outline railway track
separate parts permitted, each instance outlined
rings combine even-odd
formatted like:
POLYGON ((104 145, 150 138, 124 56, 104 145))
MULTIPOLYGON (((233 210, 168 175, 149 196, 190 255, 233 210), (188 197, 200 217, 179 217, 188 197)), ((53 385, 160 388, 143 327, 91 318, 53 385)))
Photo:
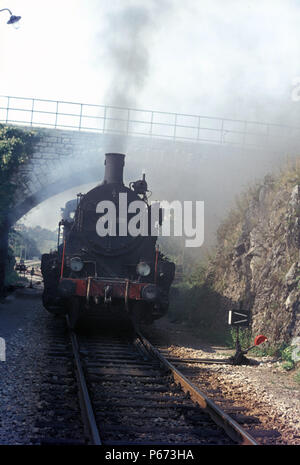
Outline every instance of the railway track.
POLYGON ((75 334, 70 329, 69 333, 71 340, 82 415, 84 422, 86 439, 89 444, 100 444, 113 446, 130 445, 224 445, 234 444, 257 445, 257 441, 232 418, 195 386, 171 363, 138 331, 132 330, 122 332, 92 331, 75 334))

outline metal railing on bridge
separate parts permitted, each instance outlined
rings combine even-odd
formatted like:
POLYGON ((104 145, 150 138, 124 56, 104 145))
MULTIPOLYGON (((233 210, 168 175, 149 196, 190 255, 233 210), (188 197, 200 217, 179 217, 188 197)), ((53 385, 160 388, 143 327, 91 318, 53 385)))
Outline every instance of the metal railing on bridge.
POLYGON ((70 102, 6 96, 0 96, 0 123, 13 124, 29 126, 96 132, 104 134, 114 134, 167 139, 177 141, 201 142, 259 147, 284 147, 285 144, 298 146, 300 142, 300 128, 277 124, 251 121, 238 120, 223 118, 156 111, 105 105, 98 105, 70 102))

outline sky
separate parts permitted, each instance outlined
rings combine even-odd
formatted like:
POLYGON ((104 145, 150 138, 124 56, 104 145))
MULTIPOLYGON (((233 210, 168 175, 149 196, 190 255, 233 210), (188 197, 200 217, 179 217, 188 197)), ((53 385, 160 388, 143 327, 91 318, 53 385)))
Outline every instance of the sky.
POLYGON ((110 104, 115 97, 115 84, 123 79, 122 62, 116 64, 119 51, 127 62, 133 56, 139 60, 130 77, 136 76, 141 82, 133 88, 139 107, 157 110, 252 119, 277 118, 274 114, 284 99, 289 104, 293 79, 300 75, 300 4, 299 0, 170 0, 113 0, 53 0, 49 3, 36 0, 0 0, 0 8, 10 8, 14 15, 22 15, 22 25, 17 31, 5 24, 8 17, 7 11, 0 14, 0 78, 1 94, 102 104, 110 104), (259 107, 263 103, 268 103, 263 110, 259 107))
MULTIPOLYGON (((76 0, 53 0, 49 2, 34 0, 0 0, 0 8, 9 8, 13 14, 23 16, 18 31, 5 23, 9 18, 7 12, 0 13, 0 95, 7 95, 100 104, 109 104, 172 112, 282 123, 300 126, 300 102, 292 98, 295 82, 300 82, 300 0, 184 0, 76 0)), ((66 195, 51 200, 56 212, 66 195)), ((33 212, 27 221, 38 221, 38 212, 33 212)))

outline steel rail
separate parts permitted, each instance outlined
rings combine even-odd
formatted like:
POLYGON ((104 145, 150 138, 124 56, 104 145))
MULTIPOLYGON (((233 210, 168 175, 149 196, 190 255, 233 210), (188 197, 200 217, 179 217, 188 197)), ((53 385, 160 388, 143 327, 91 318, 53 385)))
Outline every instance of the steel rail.
POLYGON ((78 342, 75 334, 70 328, 69 320, 68 316, 66 316, 68 327, 69 328, 76 370, 76 375, 78 383, 80 403, 83 417, 89 434, 92 445, 103 445, 100 437, 98 428, 96 422, 93 409, 88 390, 85 378, 80 359, 78 342))
POLYGON ((201 407, 206 410, 214 421, 223 428, 230 438, 242 445, 259 445, 259 443, 249 434, 234 420, 220 408, 199 389, 191 382, 171 363, 140 333, 136 328, 136 332, 138 340, 137 345, 142 345, 141 349, 151 354, 166 368, 170 371, 173 376, 175 384, 178 384, 185 393, 189 393, 191 399, 201 407))
MULTIPOLYGON (((208 413, 214 422, 223 429, 230 438, 237 443, 243 445, 258 445, 259 443, 236 422, 189 380, 169 361, 143 336, 137 328, 135 328, 135 344, 141 353, 148 358, 149 355, 159 361, 160 365, 166 369, 173 377, 175 384, 179 385, 183 392, 188 393, 192 401, 208 413)), ((102 445, 98 427, 96 421, 80 358, 78 341, 75 333, 70 329, 68 315, 66 318, 69 329, 76 369, 76 375, 78 383, 80 404, 85 426, 92 445, 102 445)))

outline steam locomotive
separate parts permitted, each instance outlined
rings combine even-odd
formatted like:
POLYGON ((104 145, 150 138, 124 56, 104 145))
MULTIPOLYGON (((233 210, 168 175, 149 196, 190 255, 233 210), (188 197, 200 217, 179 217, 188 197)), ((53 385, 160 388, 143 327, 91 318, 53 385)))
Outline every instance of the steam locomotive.
POLYGON ((76 200, 69 201, 65 206, 59 226, 57 251, 42 255, 41 269, 44 281, 43 304, 48 311, 57 314, 68 314, 71 326, 75 327, 89 312, 115 319, 129 318, 139 322, 150 323, 166 314, 169 302, 169 290, 175 275, 175 265, 162 254, 157 245, 158 228, 162 223, 162 210, 157 203, 148 203, 148 187, 144 174, 142 179, 130 183, 128 188, 123 184, 124 154, 108 152, 105 156, 105 172, 103 182, 84 195, 79 194, 76 200))

